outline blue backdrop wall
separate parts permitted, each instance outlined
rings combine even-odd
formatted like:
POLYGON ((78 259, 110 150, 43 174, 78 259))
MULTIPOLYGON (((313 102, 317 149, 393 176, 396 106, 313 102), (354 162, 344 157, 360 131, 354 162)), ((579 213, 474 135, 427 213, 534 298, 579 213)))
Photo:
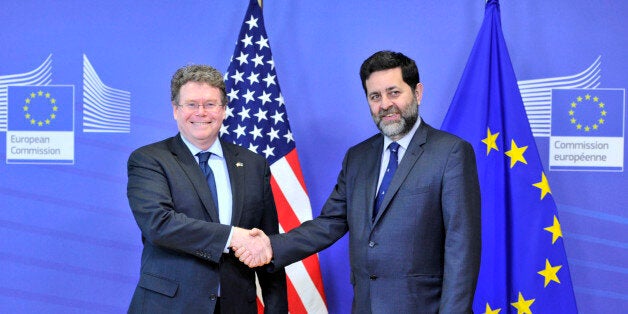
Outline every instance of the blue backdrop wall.
MULTIPOLYGON (((141 247, 140 234, 126 201, 126 161, 133 148, 174 135, 176 130, 169 101, 169 78, 178 67, 190 63, 208 63, 225 72, 249 1, 12 1, 3 4, 0 13, 0 133, 0 312, 39 313, 125 313, 138 277, 141 247), (56 97, 73 97, 74 110, 57 114, 65 120, 52 130, 60 131, 49 146, 60 148, 60 155, 51 151, 38 157, 21 155, 15 148, 33 143, 16 143, 19 135, 40 130, 21 123, 24 103, 9 97, 21 91, 7 86, 24 84, 59 85, 56 97), (98 95, 120 112, 116 119, 99 121, 98 95)), ((375 132, 357 72, 362 61, 376 51, 386 49, 401 51, 416 60, 426 89, 419 113, 432 126, 440 126, 456 88, 484 14, 484 1, 266 1, 264 7, 266 27, 315 217, 334 185, 345 150, 375 132)), ((625 89, 628 83, 628 31, 624 25, 628 1, 529 1, 501 1, 502 25, 519 84, 539 84, 539 90, 551 91, 550 81, 567 88, 571 81, 586 82, 585 88, 610 89, 619 94, 608 117, 621 124, 620 149, 614 149, 612 166, 593 163, 585 167, 575 163, 552 168, 551 133, 547 120, 553 104, 532 88, 524 96, 529 113, 541 106, 533 130, 559 212, 579 310, 583 313, 617 313, 628 307, 628 200, 624 170, 625 89)), ((329 311, 333 313, 349 313, 351 304, 347 242, 345 238, 319 254, 329 311)))

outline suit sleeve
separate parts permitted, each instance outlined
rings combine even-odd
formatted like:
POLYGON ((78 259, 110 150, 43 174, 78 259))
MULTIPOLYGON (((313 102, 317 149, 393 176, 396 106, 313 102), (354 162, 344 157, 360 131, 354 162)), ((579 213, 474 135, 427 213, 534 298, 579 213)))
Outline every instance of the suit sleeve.
POLYGON ((440 302, 440 313, 471 313, 473 299, 479 271, 481 252, 481 203, 478 176, 473 148, 466 142, 460 141, 453 145, 452 149, 447 158, 446 168, 442 184, 442 207, 445 230, 444 268, 442 294, 440 302))
MULTIPOLYGON (((270 273, 267 267, 260 267, 256 269, 264 302, 264 309, 265 313, 288 313, 287 291, 285 270, 282 268, 270 273)), ((264 175, 264 211, 260 228, 268 235, 279 234, 278 221, 278 217, 270 183, 270 169, 266 163, 264 175)))
MULTIPOLYGON (((130 155, 127 166, 128 176, 127 195, 132 212, 142 233, 143 241, 148 241, 158 246, 194 255, 200 258, 218 263, 230 232, 230 227, 216 223, 209 222, 197 217, 191 217, 175 206, 172 190, 176 184, 188 186, 187 191, 195 198, 195 191, 185 176, 182 169, 176 163, 170 164, 166 161, 156 159, 154 151, 146 150, 137 150, 130 155)), ((189 212, 204 212, 202 208, 188 208, 189 212)), ((199 201, 189 201, 196 206, 201 206, 199 201)))
POLYGON ((283 267, 295 262, 303 259, 330 246, 344 235, 348 231, 347 212, 347 195, 346 174, 348 153, 344 159, 342 168, 333 191, 327 200, 319 216, 312 220, 306 221, 296 228, 287 233, 270 237, 273 250, 274 257, 272 265, 275 267, 283 267))

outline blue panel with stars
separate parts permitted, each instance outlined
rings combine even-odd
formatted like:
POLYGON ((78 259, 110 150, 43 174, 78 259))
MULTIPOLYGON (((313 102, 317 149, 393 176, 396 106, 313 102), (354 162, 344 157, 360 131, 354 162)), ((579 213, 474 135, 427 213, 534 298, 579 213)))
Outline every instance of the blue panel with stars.
POLYGON ((8 86, 8 131, 73 131, 73 119, 74 115, 73 111, 74 105, 73 86, 8 86))
POLYGON ((552 89, 551 124, 551 136, 585 136, 608 137, 623 137, 624 99, 624 89, 552 89))

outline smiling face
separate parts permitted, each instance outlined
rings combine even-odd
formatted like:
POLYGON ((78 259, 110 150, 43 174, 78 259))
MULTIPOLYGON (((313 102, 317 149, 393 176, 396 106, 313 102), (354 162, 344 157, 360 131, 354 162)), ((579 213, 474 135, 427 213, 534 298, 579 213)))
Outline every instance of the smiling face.
POLYGON ((411 86, 403 81, 401 67, 372 72, 365 82, 367 100, 375 123, 383 134, 395 141, 401 138, 410 131, 418 119, 418 106, 422 98, 423 85, 418 82, 413 93, 411 86))
POLYGON ((173 112, 174 118, 177 122, 178 129, 182 136, 186 138, 193 145, 203 150, 207 150, 214 142, 218 138, 218 134, 223 121, 226 115, 226 111, 222 103, 222 97, 220 89, 203 82, 198 82, 190 81, 181 86, 179 93, 179 104, 173 102, 173 112), (188 108, 187 104, 192 104, 203 105, 194 110, 188 108), (218 104, 210 110, 208 104, 218 104))

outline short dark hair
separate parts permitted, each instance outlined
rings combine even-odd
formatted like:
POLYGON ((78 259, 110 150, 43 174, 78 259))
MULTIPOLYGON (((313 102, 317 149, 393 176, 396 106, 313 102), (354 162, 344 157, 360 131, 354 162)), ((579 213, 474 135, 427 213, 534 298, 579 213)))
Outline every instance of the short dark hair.
POLYGON ((364 91, 367 92, 365 83, 372 73, 375 72, 400 67, 402 72, 403 81, 409 85, 412 89, 413 92, 420 81, 419 72, 415 61, 401 53, 386 50, 384 51, 379 51, 372 55, 363 62, 360 69, 360 77, 364 91))
POLYGON ((188 82, 195 82, 206 83, 220 90, 222 103, 226 106, 228 102, 226 94, 226 89, 222 74, 219 71, 212 67, 207 65, 186 65, 186 66, 179 68, 174 74, 171 80, 171 101, 178 105, 179 102, 180 88, 188 82))

